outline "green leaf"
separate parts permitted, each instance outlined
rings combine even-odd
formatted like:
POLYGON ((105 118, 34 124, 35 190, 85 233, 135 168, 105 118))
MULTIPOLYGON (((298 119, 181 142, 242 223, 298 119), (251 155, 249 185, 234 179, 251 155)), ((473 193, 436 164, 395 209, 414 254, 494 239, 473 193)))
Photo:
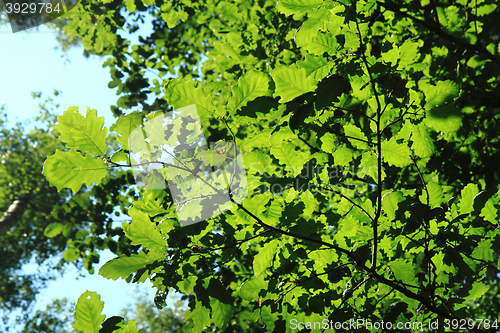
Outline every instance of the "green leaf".
POLYGON ((273 70, 271 74, 276 86, 276 89, 273 97, 280 97, 279 103, 283 103, 288 102, 301 95, 316 90, 317 82, 313 77, 309 76, 304 68, 298 68, 294 65, 292 66, 281 66, 273 70))
POLYGON ((110 129, 111 130, 116 132, 120 134, 121 136, 117 138, 117 141, 122 144, 122 150, 129 150, 129 137, 131 132, 143 123, 142 116, 137 110, 127 115, 121 116, 116 122, 110 129))
MULTIPOLYGON (((313 54, 318 56, 322 56, 326 52, 328 55, 333 56, 337 54, 339 49, 341 49, 341 45, 337 41, 335 37, 328 34, 320 33, 312 38, 311 42, 309 42, 306 46, 307 51, 313 54)), ((357 41, 359 47, 359 41, 356 36, 357 35, 353 34, 357 41)))
POLYGON ((422 158, 426 158, 432 156, 435 150, 435 147, 433 141, 430 136, 426 128, 422 123, 418 125, 413 127, 412 138, 413 143, 411 147, 414 151, 416 155, 422 158))
POLYGON ((74 193, 78 192, 82 185, 90 186, 92 183, 99 184, 106 175, 107 171, 107 167, 103 160, 89 155, 83 156, 74 150, 67 152, 63 152, 57 149, 55 153, 47 158, 44 164, 42 172, 50 184, 57 187, 59 192, 64 188, 70 188, 74 193))
POLYGON ((289 142, 285 142, 282 144, 277 146, 273 146, 270 152, 275 158, 279 160, 280 164, 287 166, 293 173, 294 177, 301 173, 300 167, 302 167, 306 161, 306 157, 305 153, 296 150, 297 146, 289 142))
POLYGON ((391 44, 392 46, 393 47, 386 52, 381 53, 381 56, 384 62, 389 63, 391 63, 392 66, 395 66, 397 63, 399 59, 399 55, 400 55, 398 46, 395 44, 391 44))
POLYGON ((271 95, 271 91, 269 88, 269 82, 270 80, 268 75, 264 73, 255 71, 251 71, 246 75, 238 80, 238 86, 233 88, 231 97, 228 101, 228 110, 230 114, 231 114, 240 109, 248 104, 248 102, 252 101, 258 97, 271 95))
MULTIPOLYGON (((178 109, 195 104, 197 111, 209 112, 209 114, 215 114, 216 110, 214 105, 212 96, 204 91, 202 84, 190 79, 173 79, 168 82, 165 91, 165 96, 169 103, 174 109, 178 109)), ((224 114, 218 114, 218 116, 224 116, 224 114)))
POLYGON ((396 217, 396 212, 397 212, 399 208, 398 207, 400 202, 404 201, 404 196, 398 191, 394 191, 383 195, 382 206, 383 212, 387 215, 390 220, 394 220, 396 217))
POLYGON ((440 81, 435 86, 430 84, 424 84, 422 81, 423 90, 425 97, 426 104, 425 105, 425 109, 428 110, 451 103, 452 103, 455 97, 458 93, 458 88, 456 84, 450 80, 440 81))
POLYGON ((268 268, 272 266, 275 255, 276 254, 279 242, 278 240, 272 240, 264 245, 257 254, 254 258, 253 264, 254 272, 255 276, 258 276, 265 272, 268 268))
POLYGON ((230 304, 224 303, 215 298, 210 297, 210 303, 212 311, 212 317, 217 328, 222 329, 226 327, 230 322, 234 307, 230 304))
POLYGON ((103 308, 104 302, 100 301, 100 296, 96 292, 92 292, 86 291, 79 297, 75 309, 75 323, 73 324, 74 328, 85 333, 98 333, 101 325, 105 319, 105 315, 101 314, 103 308))
POLYGON ((74 248, 67 248, 63 253, 63 259, 68 262, 72 262, 80 257, 78 251, 74 248))
POLYGON ((321 138, 322 145, 321 146, 321 150, 327 153, 331 153, 330 154, 334 152, 336 147, 335 142, 336 144, 336 137, 331 133, 325 133, 321 138))
POLYGON ((396 279, 402 281, 403 283, 412 284, 414 281, 416 277, 415 276, 415 269, 414 265, 406 261, 402 260, 394 260, 389 263, 389 265, 396 279))
POLYGON ((424 121, 425 125, 439 132, 452 133, 462 126, 461 112, 453 105, 454 100, 458 93, 458 87, 453 81, 448 80, 446 81, 439 81, 435 86, 423 81, 421 85, 424 93, 426 102, 425 107, 426 112, 426 117, 424 121))
POLYGON ((243 283, 240 289, 240 297, 246 300, 256 301, 259 297, 259 293, 267 288, 267 281, 264 280, 264 275, 260 275, 249 280, 243 283))
POLYGON ((489 289, 487 285, 482 282, 478 281, 477 281, 473 283, 472 289, 471 289, 467 298, 469 300, 479 300, 489 289))
POLYGON ((203 306, 201 302, 196 302, 195 308, 193 310, 189 311, 185 314, 185 319, 192 321, 194 325, 191 332, 194 333, 202 332, 206 326, 210 326, 211 323, 210 318, 210 310, 203 306))
POLYGON ((316 10, 323 4, 322 0, 307 1, 299 0, 281 0, 277 3, 276 8, 279 12, 284 14, 287 16, 296 15, 296 18, 300 17, 310 11, 316 10))
POLYGON ((423 190, 421 196, 419 197, 420 201, 424 204, 427 204, 427 192, 429 192, 429 204, 431 209, 437 207, 441 207, 441 205, 443 201, 443 191, 442 186, 437 183, 433 182, 426 185, 427 191, 423 190))
POLYGON ((314 77, 315 80, 319 81, 326 77, 331 71, 334 65, 334 62, 330 61, 326 58, 321 56, 315 56, 310 54, 306 54, 305 60, 301 60, 297 62, 298 69, 303 68, 306 70, 306 75, 314 77))
POLYGON ((481 211, 481 212, 480 216, 484 218, 485 220, 490 222, 494 224, 498 224, 499 198, 500 191, 493 196, 488 199, 485 204, 481 211))
POLYGON ((141 245, 151 250, 156 250, 160 251, 165 245, 165 241, 160 233, 156 228, 155 222, 151 222, 148 215, 134 207, 131 207, 128 212, 132 219, 132 224, 123 223, 122 227, 125 234, 131 241, 131 245, 141 245))
POLYGON ((476 197, 479 192, 478 186, 476 184, 470 183, 461 191, 461 199, 459 205, 460 210, 460 214, 467 214, 473 211, 473 206, 475 197, 476 197))
POLYGON ((63 230, 63 224, 59 223, 51 223, 45 228, 44 235, 47 237, 51 238, 56 236, 62 232, 63 230))
POLYGON ((133 254, 129 257, 125 256, 113 259, 105 263, 99 270, 99 275, 100 275, 106 278, 115 280, 119 278, 125 279, 129 277, 132 273, 136 272, 141 269, 154 262, 165 258, 163 254, 154 251, 150 251, 147 253, 141 252, 138 254, 133 254))
POLYGON ((126 9, 131 13, 135 12, 136 8, 135 1, 133 0, 125 0, 126 9))
POLYGON ((91 153, 95 155, 106 155, 106 144, 107 128, 103 127, 104 123, 104 117, 97 118, 97 110, 88 108, 87 109, 86 117, 83 117, 78 111, 79 107, 69 107, 68 110, 63 113, 63 115, 58 117, 59 124, 54 127, 61 133, 59 140, 67 143, 67 147, 77 149, 84 153, 91 153))
POLYGON ((385 161, 390 165, 398 167, 404 167, 410 165, 412 162, 411 157, 411 152, 409 148, 406 144, 401 144, 397 143, 395 139, 391 138, 388 142, 387 140, 382 141, 382 155, 385 161))
POLYGON ((399 47, 400 59, 398 67, 398 70, 401 70, 410 65, 416 62, 420 57, 420 55, 418 43, 412 42, 411 39, 408 39, 399 47))
POLYGON ((111 156, 110 161, 116 163, 117 163, 129 160, 128 159, 128 155, 122 150, 120 150, 116 152, 111 156))
POLYGON ((370 146, 365 142, 362 141, 368 141, 368 139, 361 129, 358 127, 352 124, 347 124, 342 128, 344 128, 344 132, 346 136, 348 136, 349 141, 355 148, 360 149, 366 149, 370 146))
POLYGON ((196 285, 196 280, 197 282, 198 278, 197 276, 190 275, 177 283, 177 287, 178 286, 180 291, 183 293, 187 294, 191 292, 196 285))
MULTIPOLYGON (((334 161, 337 166, 349 166, 353 159, 353 153, 351 149, 344 147, 340 147, 334 151, 332 155, 333 155, 334 161)), ((323 150, 323 146, 322 144, 322 148, 323 150)))
POLYGON ((492 239, 487 239, 482 241, 481 241, 479 245, 475 248, 471 255, 473 258, 486 261, 491 263, 495 258, 495 252, 493 249, 492 239))

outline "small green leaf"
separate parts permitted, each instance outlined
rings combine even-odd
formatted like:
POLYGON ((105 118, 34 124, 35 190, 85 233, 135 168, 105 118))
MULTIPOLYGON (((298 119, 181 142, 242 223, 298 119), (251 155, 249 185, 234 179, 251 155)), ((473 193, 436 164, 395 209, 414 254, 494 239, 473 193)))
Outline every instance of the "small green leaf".
POLYGON ((196 302, 195 308, 193 310, 189 311, 185 314, 185 319, 192 321, 194 325, 191 331, 193 333, 197 333, 203 331, 205 327, 210 326, 211 322, 210 317, 210 310, 203 306, 201 302, 196 302))
POLYGON ((129 139, 130 133, 143 123, 142 116, 137 110, 127 115, 121 116, 116 122, 110 129, 111 130, 121 134, 121 136, 117 138, 117 141, 122 144, 122 150, 129 150, 129 139))
POLYGON ((116 152, 111 156, 110 161, 114 163, 118 163, 120 162, 127 161, 128 159, 128 155, 122 150, 120 150, 116 152))
POLYGON ((299 17, 304 14, 310 11, 314 11, 318 9, 324 2, 320 0, 309 1, 297 0, 282 0, 277 3, 276 8, 279 12, 287 16, 296 15, 299 17))
POLYGON ((63 253, 63 259, 68 262, 72 262, 80 257, 76 249, 72 248, 67 248, 63 253))
MULTIPOLYGON (((338 166, 349 166, 353 159, 353 154, 352 150, 346 147, 340 147, 333 152, 333 156, 335 164, 338 166)), ((322 148, 323 150, 323 145, 322 148)))
POLYGON ((197 276, 190 275, 177 283, 177 287, 178 286, 180 291, 183 293, 187 294, 191 292, 195 286, 198 278, 197 276))
POLYGON ((491 262, 494 260, 495 256, 495 252, 493 249, 492 239, 487 239, 482 241, 481 241, 479 245, 475 248, 471 255, 474 259, 488 261, 486 262, 491 262))
POLYGON ((69 107, 68 110, 63 113, 63 115, 58 117, 59 124, 54 127, 61 133, 60 140, 67 143, 67 147, 77 149, 84 153, 91 153, 95 155, 105 155, 106 151, 106 144, 107 128, 103 127, 104 123, 104 117, 97 118, 97 111, 94 109, 87 108, 86 117, 83 117, 78 111, 79 107, 69 107))
POLYGON ((85 333, 98 333, 101 325, 105 319, 105 315, 101 314, 103 308, 104 302, 100 300, 100 296, 96 292, 92 292, 86 291, 79 297, 75 309, 75 323, 73 324, 74 328, 85 333))
POLYGON ((83 156, 74 150, 67 152, 63 152, 57 149, 55 153, 47 158, 44 164, 42 172, 51 185, 56 186, 59 192, 64 188, 70 188, 74 193, 78 192, 83 184, 90 186, 92 183, 99 184, 106 175, 107 171, 107 167, 103 160, 89 155, 83 156))
POLYGON ((47 237, 51 238, 56 236, 62 232, 63 230, 63 224, 59 223, 51 223, 45 228, 44 235, 47 237))
POLYGON ((479 300, 489 289, 487 285, 482 282, 478 281, 477 281, 473 283, 472 289, 471 289, 467 298, 469 300, 479 300))

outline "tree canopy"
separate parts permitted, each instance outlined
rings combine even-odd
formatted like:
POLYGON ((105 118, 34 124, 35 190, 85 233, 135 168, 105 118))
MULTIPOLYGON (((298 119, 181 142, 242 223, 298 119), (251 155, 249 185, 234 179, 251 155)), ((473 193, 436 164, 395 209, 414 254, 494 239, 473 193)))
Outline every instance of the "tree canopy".
MULTIPOLYGON (((256 329, 278 332, 312 329, 317 332, 354 320, 391 323, 424 323, 426 329, 489 331, 498 329, 499 219, 499 170, 498 165, 500 35, 496 30, 500 13, 494 0, 359 1, 189 1, 84 1, 77 6, 64 31, 70 36, 81 39, 87 52, 107 57, 104 65, 110 68, 110 88, 117 87, 118 102, 112 108, 118 119, 108 132, 96 110, 71 108, 59 118, 60 139, 69 150, 58 150, 45 161, 43 174, 59 191, 108 182, 107 171, 124 166, 136 166, 142 161, 162 164, 148 173, 152 178, 128 210, 133 222, 123 224, 124 233, 139 250, 137 254, 123 255, 105 264, 98 273, 110 279, 124 278, 136 283, 150 278, 158 292, 154 303, 163 307, 170 287, 184 294, 188 302, 184 331, 248 331, 256 329), (219 195, 222 187, 231 202, 205 221, 182 226, 172 181, 178 180, 184 193, 202 189, 203 197, 193 197, 183 202, 194 219, 210 208, 202 198, 219 195), (236 159, 241 153, 246 181, 232 188, 236 169, 224 180, 206 181, 199 165, 213 166, 236 159), (198 132, 193 118, 165 123, 154 121, 177 111, 195 107, 203 133, 198 132), (134 45, 116 33, 122 29, 134 35, 146 18, 153 18, 153 31, 134 45), (208 149, 196 144, 169 150, 164 145, 174 146, 202 135, 206 142, 217 142, 208 149), (138 159, 129 143, 137 139, 138 132, 145 148, 138 159), (165 163, 161 150, 173 158, 165 163), (188 185, 187 176, 197 179, 188 185), (236 199, 244 189, 245 198, 236 199)), ((103 322, 108 331, 135 331, 133 320, 127 327, 116 316, 105 320, 99 295, 91 292, 82 295, 75 310, 77 330, 96 333, 103 322)))
POLYGON ((59 273, 63 273, 66 262, 73 262, 78 268, 93 271, 92 265, 99 261, 99 250, 108 249, 115 253, 135 253, 138 247, 130 245, 128 238, 124 237, 123 230, 113 222, 112 213, 121 210, 125 213, 129 203, 127 198, 116 194, 127 190, 126 185, 133 181, 124 172, 112 173, 114 177, 92 188, 82 188, 76 195, 67 190, 59 191, 48 183, 41 173, 44 159, 57 148, 64 150, 64 146, 57 138, 59 134, 55 128, 57 119, 54 115, 58 108, 57 99, 60 92, 54 90, 54 96, 44 97, 39 93, 32 94, 40 109, 40 114, 37 118, 24 123, 10 124, 3 106, 1 112, 0 129, 0 208, 2 213, 0 217, 0 307, 2 311, 3 331, 9 331, 14 319, 13 315, 20 313, 23 321, 36 320, 30 317, 35 298, 48 281, 57 277, 59 273), (23 272, 23 266, 30 263, 43 266, 47 272, 42 269, 31 273, 23 272))

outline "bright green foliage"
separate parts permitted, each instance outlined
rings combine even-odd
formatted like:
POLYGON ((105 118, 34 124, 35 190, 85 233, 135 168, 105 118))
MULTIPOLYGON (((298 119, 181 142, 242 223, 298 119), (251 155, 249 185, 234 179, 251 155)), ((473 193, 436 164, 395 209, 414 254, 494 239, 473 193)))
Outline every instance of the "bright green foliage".
POLYGON ((65 142, 67 147, 77 149, 83 153, 91 153, 95 155, 104 155, 106 152, 106 141, 107 129, 103 127, 104 121, 103 117, 97 118, 95 109, 91 110, 87 107, 87 113, 85 118, 78 111, 78 107, 70 107, 62 116, 58 117, 59 124, 54 127, 61 133, 59 139, 64 142, 65 142))
POLYGON ((83 184, 89 186, 93 183, 99 184, 106 174, 107 170, 107 166, 102 159, 92 157, 91 155, 84 156, 80 153, 74 150, 67 152, 56 150, 55 154, 49 157, 45 163, 44 166, 43 172, 49 182, 50 182, 60 190, 64 188, 68 188, 72 189, 73 193, 77 193, 83 184))
MULTIPOLYGON (((160 5, 137 1, 125 4, 109 3, 118 17, 102 16, 101 2, 82 1, 85 15, 75 15, 66 32, 83 39, 88 50, 113 56, 106 61, 120 96, 114 109, 122 152, 115 157, 99 155, 110 166, 130 165, 125 142, 132 126, 158 116, 141 102, 154 95, 154 107, 163 112, 194 105, 199 115, 207 142, 230 141, 243 148, 249 195, 226 212, 194 225, 179 227, 169 191, 144 190, 129 210, 133 222, 122 229, 142 253, 115 259, 102 267, 100 274, 113 279, 120 277, 137 282, 150 278, 157 289, 156 305, 162 307, 169 288, 185 293, 189 305, 184 331, 293 331, 290 320, 343 322, 352 319, 398 322, 428 322, 435 319, 499 318, 500 309, 496 300, 500 256, 498 155, 500 126, 498 85, 500 76, 499 35, 494 32, 500 13, 492 0, 449 3, 434 1, 291 1, 175 1, 160 5), (128 15, 139 18, 147 12, 154 17, 154 31, 131 48, 121 39, 99 44, 90 31, 104 19, 116 30, 128 15), (152 71, 162 78, 169 72, 177 77, 158 81, 144 74, 152 71), (127 112, 140 102, 143 112, 127 112), (202 65, 201 56, 209 57, 202 65)), ((153 126, 150 147, 177 138, 183 127, 162 128, 153 126)), ((190 156, 189 168, 212 159, 195 148, 190 156)), ((198 213, 204 206, 193 199, 189 208, 198 213)), ((166 178, 177 176, 166 168, 166 178)))
POLYGON ((105 318, 105 315, 101 314, 103 308, 104 302, 100 301, 100 296, 96 293, 87 291, 80 296, 76 305, 75 312, 75 324, 73 325, 76 329, 84 332, 85 333, 98 333, 101 325, 105 318))
POLYGON ((100 295, 94 292, 85 291, 79 298, 75 308, 75 322, 72 326, 80 332, 87 333, 109 333, 113 332, 118 333, 138 333, 139 331, 136 326, 136 320, 130 320, 127 325, 124 323, 123 318, 116 316, 111 317, 105 320, 106 316, 102 313, 104 303, 100 299, 100 295))

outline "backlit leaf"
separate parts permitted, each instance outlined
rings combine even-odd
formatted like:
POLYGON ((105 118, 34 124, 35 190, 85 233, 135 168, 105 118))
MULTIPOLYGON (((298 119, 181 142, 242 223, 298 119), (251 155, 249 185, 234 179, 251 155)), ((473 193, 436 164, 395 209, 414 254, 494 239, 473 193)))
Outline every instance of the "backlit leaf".
POLYGON ((79 153, 73 150, 69 152, 63 152, 57 149, 55 153, 48 157, 44 164, 43 173, 50 184, 55 185, 60 192, 63 188, 70 188, 74 193, 78 192, 82 185, 90 186, 92 183, 99 184, 105 176, 107 172, 107 167, 103 160, 89 155, 83 156, 79 153))

